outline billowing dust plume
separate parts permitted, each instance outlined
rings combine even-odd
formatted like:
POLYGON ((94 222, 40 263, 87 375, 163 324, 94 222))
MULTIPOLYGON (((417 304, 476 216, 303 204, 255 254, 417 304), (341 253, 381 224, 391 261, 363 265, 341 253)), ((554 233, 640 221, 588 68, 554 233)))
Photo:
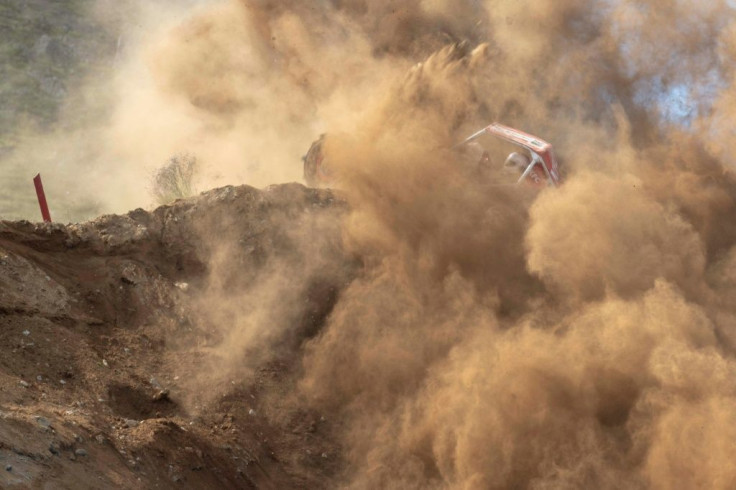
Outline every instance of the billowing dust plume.
POLYGON ((733 10, 723 1, 704 6, 688 2, 409 2, 397 9, 392 2, 245 3, 265 44, 295 40, 280 80, 306 81, 299 93, 316 102, 336 84, 366 72, 353 65, 357 60, 385 76, 380 90, 366 92, 361 110, 351 110, 352 94, 342 95, 345 106, 321 105, 329 133, 325 151, 351 209, 343 224, 344 247, 361 258, 364 267, 342 292, 319 334, 304 344, 300 391, 306 402, 341 421, 348 464, 340 484, 361 488, 728 488, 736 482, 734 318, 734 225, 736 185, 728 160, 733 50, 733 10), (450 147, 473 130, 496 118, 554 141, 566 171, 566 184, 537 194, 494 186, 455 159, 450 147), (344 44, 314 42, 338 27, 344 30, 344 44), (327 61, 324 71, 310 71, 314 59, 327 61), (334 59, 346 59, 344 69, 335 71, 334 59), (335 48, 358 45, 346 55, 335 48))
POLYGON ((202 314, 223 329, 226 342, 215 349, 225 371, 267 357, 299 316, 298 298, 323 268, 341 289, 321 329, 297 349, 304 369, 298 384, 300 400, 340 421, 347 465, 338 484, 360 488, 730 488, 736 484, 736 227, 736 181, 732 170, 736 41, 736 16, 727 1, 649 0, 390 1, 342 0, 304 2, 244 0, 220 3, 185 20, 149 46, 152 82, 121 106, 109 128, 127 162, 145 152, 159 160, 172 151, 195 151, 228 178, 257 184, 300 177, 298 157, 320 131, 328 132, 325 152, 350 209, 333 223, 307 222, 289 236, 304 252, 269 263, 249 282, 220 283, 238 242, 217 236, 202 314), (455 158, 451 145, 494 119, 538 135, 554 144, 566 175, 562 187, 539 192, 494 186, 455 158), (345 250, 362 264, 357 272, 331 271, 319 239, 339 223, 345 250))

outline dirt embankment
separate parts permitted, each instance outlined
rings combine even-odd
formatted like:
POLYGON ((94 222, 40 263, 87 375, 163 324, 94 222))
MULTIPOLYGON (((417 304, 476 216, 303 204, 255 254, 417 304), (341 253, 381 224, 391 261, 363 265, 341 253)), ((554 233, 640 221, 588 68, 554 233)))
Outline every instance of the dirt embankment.
POLYGON ((241 352, 224 354, 223 345, 234 343, 216 323, 224 320, 212 312, 229 306, 211 303, 208 291, 244 292, 263 269, 278 264, 285 266, 311 252, 293 235, 300 230, 317 231, 327 248, 315 253, 341 254, 338 228, 319 228, 323 217, 334 223, 346 206, 329 191, 308 189, 295 183, 258 190, 248 187, 226 187, 149 212, 138 209, 123 216, 104 216, 88 223, 69 225, 0 221, 0 487, 61 488, 170 488, 174 483, 193 488, 323 488, 341 467, 340 449, 331 435, 335 429, 329 415, 300 407, 299 402, 277 403, 291 393, 300 364, 294 355, 301 343, 317 331, 353 268, 354 260, 342 256, 341 273, 316 267, 298 291, 307 293, 286 318, 290 328, 279 328, 267 335, 268 354, 241 352), (217 359, 243 354, 244 369, 217 370, 217 359), (217 244, 229 244, 225 253, 217 244))

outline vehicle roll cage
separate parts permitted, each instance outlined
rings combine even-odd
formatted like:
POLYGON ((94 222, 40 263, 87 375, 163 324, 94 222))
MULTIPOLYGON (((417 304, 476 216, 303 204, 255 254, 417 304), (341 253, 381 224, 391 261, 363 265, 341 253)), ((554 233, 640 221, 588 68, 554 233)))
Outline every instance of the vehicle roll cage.
POLYGON ((543 170, 546 176, 548 185, 557 187, 560 183, 560 179, 558 167, 551 144, 534 136, 510 127, 495 122, 490 125, 476 132, 455 146, 462 146, 476 139, 484 134, 488 134, 497 137, 522 148, 526 149, 531 155, 531 160, 518 180, 517 183, 524 181, 534 170, 535 166, 539 165, 543 170))

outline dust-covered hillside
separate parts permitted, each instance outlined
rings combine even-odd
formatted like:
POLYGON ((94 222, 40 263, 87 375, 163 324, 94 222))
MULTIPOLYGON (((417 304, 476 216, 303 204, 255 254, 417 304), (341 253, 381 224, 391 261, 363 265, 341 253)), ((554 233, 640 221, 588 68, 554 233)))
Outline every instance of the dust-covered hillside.
MULTIPOLYGON (((73 175, 112 211, 148 206, 150 172, 175 154, 192 154, 203 163, 190 188, 246 183, 259 187, 224 187, 150 211, 140 210, 74 225, 3 222, 2 333, 4 337, 2 455, 9 463, 3 482, 60 482, 68 487, 105 485, 288 488, 732 488, 736 483, 736 306, 736 188, 732 144, 736 17, 731 3, 657 0, 405 1, 328 0, 311 2, 233 0, 202 3, 173 15, 130 48, 114 84, 117 95, 104 124, 37 138, 36 143, 71 148, 83 141, 91 157, 78 163, 95 171, 73 175), (563 170, 563 185, 541 189, 499 185, 457 156, 456 143, 495 119, 552 142, 563 170), (334 190, 267 184, 302 180, 300 157, 321 132, 334 190)), ((16 155, 36 155, 30 146, 16 155)))
POLYGON ((332 224, 346 209, 330 192, 309 190, 295 184, 259 191, 246 187, 228 187, 148 213, 142 210, 72 226, 3 222, 0 226, 0 318, 3 355, 0 364, 0 483, 3 488, 171 488, 176 482, 189 488, 315 488, 327 486, 344 462, 338 439, 334 436, 336 421, 295 396, 294 387, 300 368, 295 352, 315 334, 357 265, 340 250, 338 230, 332 224), (285 307, 291 304, 290 314, 236 335, 231 328, 242 314, 285 307), (267 289, 260 280, 275 267, 296 266, 294 281, 267 289), (331 265, 318 273, 297 266, 319 252, 331 265), (239 247, 227 250, 206 239, 212 233, 239 247), (209 255, 215 251, 225 261, 219 269, 208 268, 209 255), (321 237, 306 250, 299 238, 314 233, 321 237), (270 345, 266 354, 249 344, 256 341, 270 345), (233 295, 228 302, 221 287, 233 295))

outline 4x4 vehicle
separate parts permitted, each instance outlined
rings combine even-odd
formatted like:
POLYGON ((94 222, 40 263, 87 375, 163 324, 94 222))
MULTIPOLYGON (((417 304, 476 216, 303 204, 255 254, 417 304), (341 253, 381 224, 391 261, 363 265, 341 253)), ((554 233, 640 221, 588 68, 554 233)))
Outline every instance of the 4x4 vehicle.
MULTIPOLYGON (((474 133, 454 147, 461 160, 468 161, 482 170, 486 170, 497 176, 501 174, 496 170, 506 170, 505 175, 512 175, 511 182, 507 182, 509 177, 499 176, 500 184, 526 182, 539 187, 560 185, 561 180, 557 161, 551 144, 537 137, 511 127, 494 123, 474 133), (502 168, 497 162, 504 161, 502 168)), ((309 187, 328 186, 334 182, 335 178, 326 161, 323 150, 325 135, 323 134, 311 146, 303 158, 304 170, 304 178, 309 187)))

